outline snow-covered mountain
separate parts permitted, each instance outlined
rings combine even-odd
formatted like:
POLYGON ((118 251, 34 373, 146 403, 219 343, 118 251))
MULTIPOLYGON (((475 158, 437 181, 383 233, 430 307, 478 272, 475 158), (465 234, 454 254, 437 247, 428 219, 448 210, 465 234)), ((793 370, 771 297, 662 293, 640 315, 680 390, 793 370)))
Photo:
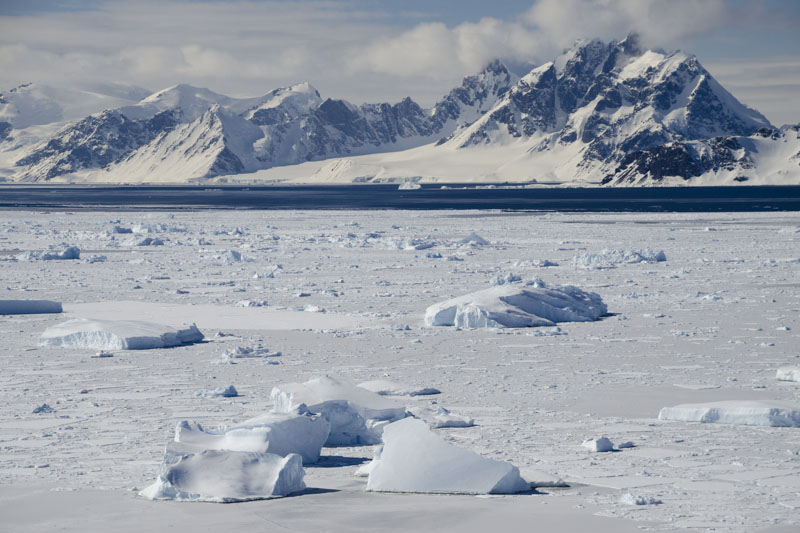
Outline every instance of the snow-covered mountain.
MULTIPOLYGON (((374 182, 410 179, 436 181, 537 181, 626 185, 680 183, 800 183, 800 145, 797 128, 775 129, 764 116, 740 103, 690 54, 643 49, 634 35, 622 41, 606 43, 598 40, 580 42, 560 56, 518 78, 497 60, 468 78, 428 110, 408 98, 396 103, 354 105, 343 100, 325 99, 307 83, 277 89, 259 98, 237 99, 186 85, 171 87, 131 104, 90 115, 67 125, 25 150, 14 163, 13 179, 22 181, 185 182, 248 173, 248 178, 283 179, 318 182, 374 182)), ((7 145, 2 136, 12 137, 22 117, 0 129, 0 151, 7 145)))

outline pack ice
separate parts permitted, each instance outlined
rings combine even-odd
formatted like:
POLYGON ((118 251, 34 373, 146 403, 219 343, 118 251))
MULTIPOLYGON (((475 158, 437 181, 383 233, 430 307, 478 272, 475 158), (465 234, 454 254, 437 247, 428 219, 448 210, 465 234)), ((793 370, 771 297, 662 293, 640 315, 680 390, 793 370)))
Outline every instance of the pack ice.
POLYGON ((506 462, 485 458, 471 451, 453 446, 433 433, 424 422, 412 417, 387 425, 383 433, 383 448, 378 450, 369 468, 367 491, 466 494, 508 494, 530 490, 529 484, 521 478, 518 468, 506 462))
POLYGON ((66 321, 46 329, 39 339, 40 346, 56 346, 70 348, 88 348, 102 350, 137 350, 170 347, 202 340, 204 337, 194 324, 183 329, 176 329, 168 326, 147 322, 131 321, 95 320, 80 318, 66 321))
POLYGON ((587 292, 573 286, 561 286, 549 288, 542 284, 538 286, 522 287, 518 285, 504 284, 452 299, 426 308, 425 323, 430 326, 454 326, 466 328, 511 328, 545 326, 552 326, 560 322, 580 322, 596 320, 607 312, 607 308, 598 294, 587 292))
POLYGON ((278 413, 272 412, 253 418, 222 431, 209 431, 196 422, 180 421, 176 427, 174 440, 195 451, 208 450, 222 450, 267 453, 283 456, 297 454, 301 456, 304 464, 316 463, 319 459, 321 450, 327 439, 330 431, 330 424, 322 415, 310 413, 305 405, 301 405, 291 413, 278 413))
POLYGON ((723 401, 699 404, 684 404, 672 407, 661 408, 658 418, 662 420, 670 420, 690 422, 733 424, 741 425, 783 427, 800 427, 800 407, 785 401, 723 401))
POLYGON ((62 303, 48 300, 0 300, 0 314, 31 314, 54 313, 62 313, 62 303))
POLYGON ((191 451, 179 443, 170 443, 166 449, 157 480, 139 493, 144 497, 153 500, 199 501, 223 503, 280 497, 301 491, 306 488, 303 478, 305 473, 300 455, 290 454, 285 457, 269 453, 216 450, 191 451))
POLYGON ((325 444, 329 446, 372 445, 380 442, 382 428, 387 424, 405 417, 406 413, 405 407, 393 400, 358 387, 345 383, 328 376, 301 383, 293 383, 281 385, 273 388, 270 395, 276 413, 290 413, 296 410, 300 404, 305 404, 310 412, 321 414, 330 424, 330 433, 325 444))

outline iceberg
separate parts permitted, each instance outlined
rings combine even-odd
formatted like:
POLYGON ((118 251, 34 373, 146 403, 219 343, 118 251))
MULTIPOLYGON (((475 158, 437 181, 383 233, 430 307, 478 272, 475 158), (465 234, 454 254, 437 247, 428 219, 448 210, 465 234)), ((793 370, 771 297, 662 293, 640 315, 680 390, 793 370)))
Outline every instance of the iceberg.
POLYGON ((689 422, 714 423, 759 426, 784 427, 800 427, 800 406, 783 401, 723 401, 699 404, 684 404, 672 407, 661 408, 658 418, 662 420, 669 420, 689 422))
POLYGON ((204 337, 194 324, 183 329, 175 329, 171 327, 153 323, 136 321, 93 320, 81 318, 69 320, 46 329, 39 339, 39 345, 48 347, 87 348, 102 350, 134 350, 164 348, 202 340, 204 337))
POLYGON ((550 326, 563 322, 580 322, 596 320, 607 313, 607 308, 598 294, 587 292, 573 286, 562 286, 550 288, 542 286, 521 287, 507 284, 493 287, 442 302, 428 307, 425 316, 425 323, 430 326, 455 326, 465 328, 510 328, 550 326))
POLYGON ((521 476, 518 468, 506 462, 485 458, 471 451, 454 446, 433 433, 423 421, 409 418, 387 425, 383 433, 383 447, 376 455, 371 466, 365 470, 369 471, 367 491, 463 494, 509 494, 531 490, 530 486, 521 476))
POLYGON ((221 431, 209 431, 198 423, 186 421, 179 422, 176 427, 174 440, 191 449, 198 451, 211 449, 247 452, 269 453, 281 456, 296 454, 301 455, 304 465, 317 462, 330 431, 330 423, 321 415, 311 413, 302 404, 293 413, 278 413, 270 412, 221 431))
POLYGON ((62 313, 62 303, 48 300, 0 300, 0 315, 19 314, 33 314, 58 313, 62 313))
POLYGON ((178 443, 171 443, 167 446, 157 480, 138 494, 150 500, 198 501, 223 503, 280 497, 302 491, 306 488, 303 478, 305 473, 300 455, 290 454, 284 457, 275 454, 221 450, 188 451, 178 443))
POLYGON ((393 400, 358 387, 337 380, 331 377, 326 376, 301 383, 291 383, 272 388, 270 397, 274 405, 274 411, 278 413, 290 413, 297 409, 300 404, 305 404, 310 412, 322 414, 330 424, 330 433, 325 444, 331 446, 373 445, 380 442, 382 428, 389 423, 404 418, 406 414, 405 407, 393 400))

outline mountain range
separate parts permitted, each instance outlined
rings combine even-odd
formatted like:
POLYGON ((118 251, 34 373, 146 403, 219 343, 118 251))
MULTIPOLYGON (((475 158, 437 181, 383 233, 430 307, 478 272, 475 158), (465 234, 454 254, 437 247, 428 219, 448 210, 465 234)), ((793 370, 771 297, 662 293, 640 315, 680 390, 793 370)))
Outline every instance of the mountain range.
POLYGON ((14 182, 215 183, 255 181, 334 182, 539 182, 582 185, 729 184, 800 184, 800 125, 775 128, 763 115, 737 101, 691 54, 644 49, 634 34, 619 42, 581 41, 555 59, 519 77, 496 59, 427 109, 408 98, 396 103, 354 105, 344 100, 324 98, 308 82, 277 89, 257 98, 233 98, 189 85, 179 85, 151 94, 141 88, 112 85, 65 91, 30 83, 0 94, 0 179, 14 182))

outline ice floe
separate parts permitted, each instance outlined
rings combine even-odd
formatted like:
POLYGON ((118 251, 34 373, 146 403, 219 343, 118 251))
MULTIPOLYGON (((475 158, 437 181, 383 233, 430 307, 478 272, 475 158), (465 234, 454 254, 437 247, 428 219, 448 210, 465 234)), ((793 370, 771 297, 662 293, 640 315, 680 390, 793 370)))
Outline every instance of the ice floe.
POLYGON ((383 447, 373 460, 367 484, 367 491, 466 494, 506 494, 526 491, 531 488, 520 475, 518 468, 506 462, 485 458, 471 451, 454 446, 433 433, 424 422, 411 417, 385 426, 383 437, 383 447))
POLYGON ((608 452, 613 451, 614 447, 613 442, 609 439, 605 436, 598 438, 585 440, 581 445, 591 451, 596 452, 608 452))
POLYGON ((360 383, 357 386, 380 395, 387 396, 415 396, 440 394, 440 390, 429 387, 411 387, 399 384, 386 380, 372 380, 360 383))
POLYGON ((684 404, 672 407, 661 408, 658 418, 662 420, 671 420, 689 422, 715 423, 760 426, 783 427, 800 427, 800 406, 784 401, 722 401, 700 404, 684 404))
POLYGON ((800 367, 780 367, 777 372, 776 379, 781 381, 800 382, 800 367))
POLYGON ((667 260, 666 255, 663 251, 656 251, 649 249, 606 249, 598 254, 587 253, 573 257, 573 265, 578 268, 589 270, 611 269, 616 267, 621 264, 650 263, 662 262, 667 260))
POLYGON ((607 308, 599 295, 572 286, 544 287, 523 287, 516 285, 501 285, 445 301, 428 307, 425 316, 425 323, 430 326, 454 326, 466 328, 479 328, 483 327, 510 328, 542 326, 552 326, 561 322, 580 322, 596 320, 607 312, 607 308))
POLYGON ((284 456, 291 454, 301 455, 304 464, 316 463, 319 459, 321 450, 329 435, 330 424, 322 415, 310 413, 304 404, 289 413, 269 412, 228 428, 215 431, 206 429, 198 423, 186 421, 179 422, 176 427, 174 440, 197 451, 208 449, 266 453, 284 456))
POLYGON ((124 349, 131 350, 152 349, 170 347, 202 340, 203 335, 194 324, 182 329, 177 329, 164 325, 146 322, 134 321, 93 320, 81 318, 70 320, 47 328, 38 341, 41 346, 53 346, 71 348, 88 348, 102 350, 117 350, 124 349))
POLYGON ((63 311, 61 302, 46 300, 0 300, 0 315, 17 314, 35 314, 60 313, 63 311))
POLYGON ((179 443, 171 443, 167 446, 157 480, 139 493, 144 497, 153 500, 199 501, 223 503, 280 497, 302 491, 306 488, 303 478, 305 474, 300 455, 292 454, 283 457, 269 453, 265 453, 218 450, 189 451, 179 443))
POLYGON ((330 434, 326 442, 327 446, 369 445, 379 443, 383 427, 406 416, 405 407, 394 400, 343 382, 328 376, 301 383, 292 383, 280 385, 273 388, 270 397, 273 402, 275 412, 286 413, 292 412, 304 403, 311 412, 322 414, 331 423, 330 434))

